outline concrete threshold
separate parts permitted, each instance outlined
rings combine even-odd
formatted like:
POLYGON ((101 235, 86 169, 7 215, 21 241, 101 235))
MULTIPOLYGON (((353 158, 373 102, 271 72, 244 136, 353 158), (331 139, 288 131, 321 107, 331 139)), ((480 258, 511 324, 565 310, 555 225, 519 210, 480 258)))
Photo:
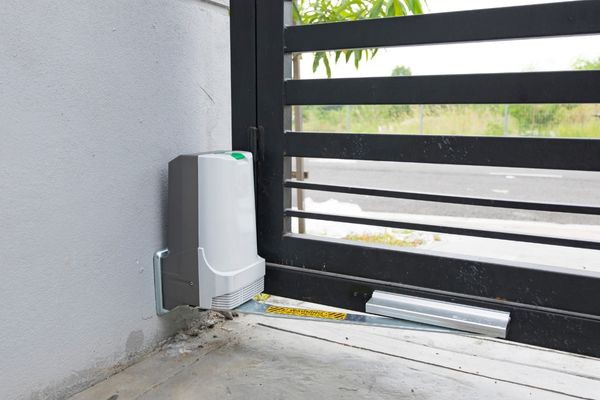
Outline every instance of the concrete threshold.
MULTIPOLYGON (((600 399, 600 360, 483 337, 361 326, 270 318, 259 316, 241 316, 197 332, 197 336, 180 335, 157 352, 110 378, 74 396, 71 400, 238 399, 350 399, 354 398, 385 399, 600 399)), ((273 303, 307 307, 306 303, 282 299, 272 298, 273 303)))

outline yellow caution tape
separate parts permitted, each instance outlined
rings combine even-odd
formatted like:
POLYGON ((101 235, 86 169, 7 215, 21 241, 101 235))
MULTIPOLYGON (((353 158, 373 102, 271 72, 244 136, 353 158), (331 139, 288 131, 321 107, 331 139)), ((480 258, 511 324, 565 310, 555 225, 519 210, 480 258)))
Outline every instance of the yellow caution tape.
POLYGON ((345 320, 347 315, 346 313, 338 312, 332 312, 317 310, 302 309, 286 307, 273 306, 269 306, 266 310, 267 313, 286 315, 294 316, 299 317, 303 317, 324 319, 339 320, 345 320))

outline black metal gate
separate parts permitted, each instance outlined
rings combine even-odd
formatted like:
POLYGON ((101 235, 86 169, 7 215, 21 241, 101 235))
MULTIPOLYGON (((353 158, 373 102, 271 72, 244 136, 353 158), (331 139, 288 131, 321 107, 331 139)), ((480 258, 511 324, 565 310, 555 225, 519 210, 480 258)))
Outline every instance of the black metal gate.
POLYGON ((600 1, 593 0, 304 26, 288 26, 289 3, 281 0, 231 0, 233 148, 254 151, 257 164, 256 178, 257 214, 259 252, 268 261, 266 292, 361 311, 375 289, 509 311, 512 317, 508 340, 600 357, 600 277, 589 274, 469 257, 445 256, 418 249, 391 250, 291 233, 291 217, 408 228, 426 231, 600 250, 599 242, 474 229, 323 214, 291 209, 291 189, 295 188, 457 204, 555 212, 600 215, 600 192, 598 203, 590 205, 515 201, 327 185, 291 180, 291 157, 307 157, 464 165, 600 171, 600 140, 539 138, 325 133, 291 132, 291 105, 396 104, 558 103, 600 103, 600 71, 572 71, 313 80, 290 80, 292 52, 497 40, 600 33, 600 1))

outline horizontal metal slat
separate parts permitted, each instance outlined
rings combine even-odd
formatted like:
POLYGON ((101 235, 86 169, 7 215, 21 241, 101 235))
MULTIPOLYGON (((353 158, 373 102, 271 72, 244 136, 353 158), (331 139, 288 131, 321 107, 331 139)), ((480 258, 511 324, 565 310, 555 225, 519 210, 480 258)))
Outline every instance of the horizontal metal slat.
POLYGON ((285 51, 293 52, 414 45, 540 37, 600 33, 600 3, 596 0, 581 1, 512 7, 420 15, 312 25, 289 26, 285 30, 285 51))
POLYGON ((573 269, 482 257, 437 252, 433 250, 416 248, 404 248, 390 249, 344 240, 314 237, 309 235, 287 234, 282 237, 280 250, 276 253, 263 248, 263 256, 270 262, 297 266, 308 270, 321 271, 412 286, 433 291, 439 290, 551 308, 600 316, 600 278, 597 273, 583 270, 584 266, 574 260, 573 269))
POLYGON ((361 104, 503 104, 568 103, 600 103, 600 71, 561 71, 557 72, 539 72, 414 76, 329 79, 288 80, 285 83, 285 100, 287 105, 338 105, 361 104))
POLYGON ((541 244, 571 247, 600 250, 600 242, 595 242, 555 237, 529 235, 507 232, 482 230, 439 225, 424 224, 395 220, 393 221, 342 215, 317 213, 288 209, 284 211, 284 217, 295 217, 307 219, 313 219, 347 223, 376 226, 432 232, 495 239, 516 241, 541 244))
POLYGON ((595 171, 600 171, 600 139, 570 139, 502 137, 460 136, 412 135, 374 134, 307 133, 287 132, 284 136, 284 155, 288 156, 386 161, 510 167, 595 171))
POLYGON ((380 189, 361 187, 354 187, 326 184, 313 183, 301 181, 288 180, 284 183, 284 187, 301 189, 359 195, 363 195, 402 199, 468 205, 539 211, 572 213, 577 214, 581 214, 600 215, 600 206, 535 202, 474 197, 448 195, 436 193, 429 193, 380 189))

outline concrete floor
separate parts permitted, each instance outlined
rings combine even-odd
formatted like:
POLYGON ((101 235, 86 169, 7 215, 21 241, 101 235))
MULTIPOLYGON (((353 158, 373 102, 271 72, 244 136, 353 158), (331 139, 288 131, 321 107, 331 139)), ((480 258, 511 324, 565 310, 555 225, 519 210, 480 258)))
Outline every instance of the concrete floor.
POLYGON ((197 336, 176 340, 127 369, 75 396, 71 400, 238 399, 346 399, 353 398, 386 399, 600 399, 600 360, 486 338, 452 334, 345 325, 333 323, 291 320, 247 315, 204 330, 197 336))

